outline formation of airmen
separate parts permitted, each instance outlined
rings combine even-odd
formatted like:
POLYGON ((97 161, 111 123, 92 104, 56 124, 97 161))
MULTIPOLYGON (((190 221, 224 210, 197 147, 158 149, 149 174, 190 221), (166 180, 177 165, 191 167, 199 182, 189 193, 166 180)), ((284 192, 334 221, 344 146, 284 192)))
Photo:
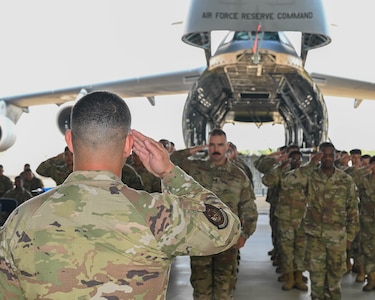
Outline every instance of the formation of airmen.
POLYGON ((331 143, 323 143, 317 152, 310 154, 309 162, 303 163, 303 155, 295 145, 280 148, 276 152, 262 156, 254 162, 254 166, 263 174, 262 181, 268 188, 266 201, 270 203, 270 221, 273 249, 269 252, 277 273, 281 274, 277 279, 283 283, 282 290, 298 289, 307 292, 307 279, 302 273, 307 270, 310 274, 312 299, 341 299, 341 279, 344 274, 352 271, 357 273, 356 282, 367 282, 363 287, 363 291, 371 291, 375 289, 375 192, 375 157, 363 155, 360 149, 352 149, 349 153, 345 151, 337 151, 331 143))
MULTIPOLYGON (((311 154, 308 162, 302 163, 305 157, 295 145, 281 147, 274 153, 261 156, 253 163, 257 170, 264 174, 262 181, 268 188, 266 201, 270 204, 269 218, 272 231, 272 240, 273 248, 269 253, 281 281, 283 290, 297 289, 307 291, 307 278, 302 273, 309 270, 312 299, 341 299, 341 277, 348 272, 357 272, 356 282, 367 282, 362 291, 375 290, 375 157, 363 155, 359 149, 354 149, 349 152, 336 150, 332 143, 323 143, 317 152, 311 154)), ((191 283, 194 289, 194 299, 215 299, 220 295, 221 299, 232 299, 236 283, 240 255, 239 250, 256 229, 257 213, 253 188, 253 176, 249 167, 239 156, 235 145, 227 141, 225 132, 220 129, 216 129, 209 135, 209 144, 176 151, 173 142, 163 139, 159 141, 169 152, 171 160, 205 187, 214 192, 242 221, 242 233, 236 247, 231 248, 222 253, 204 257, 191 257, 191 283)), ((4 168, 0 164, 0 197, 13 198, 20 204, 41 192, 44 187, 42 181, 34 175, 27 163, 19 176, 15 177, 15 187, 4 173, 4 168)), ((148 172, 136 153, 132 153, 122 170, 122 181, 130 187, 149 192, 163 192, 161 179, 148 172)), ((73 170, 73 155, 67 146, 63 152, 41 163, 35 171, 39 175, 51 178, 60 186, 73 170)))

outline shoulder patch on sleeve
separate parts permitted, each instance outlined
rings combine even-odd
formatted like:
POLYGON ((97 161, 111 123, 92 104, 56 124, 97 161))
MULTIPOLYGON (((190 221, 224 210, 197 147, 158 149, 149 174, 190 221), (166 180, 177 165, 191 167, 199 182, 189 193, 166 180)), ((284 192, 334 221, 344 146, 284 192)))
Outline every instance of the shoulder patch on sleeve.
POLYGON ((227 227, 228 223, 228 217, 225 211, 221 209, 209 204, 205 204, 206 209, 204 212, 204 214, 209 221, 219 229, 223 229, 227 227))

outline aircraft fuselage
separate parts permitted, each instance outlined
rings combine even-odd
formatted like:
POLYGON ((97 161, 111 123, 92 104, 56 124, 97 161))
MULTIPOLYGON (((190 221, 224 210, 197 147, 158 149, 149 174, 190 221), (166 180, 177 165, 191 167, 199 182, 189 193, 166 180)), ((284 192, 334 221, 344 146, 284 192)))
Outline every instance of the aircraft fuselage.
POLYGON ((285 130, 285 144, 291 143, 306 147, 313 147, 327 139, 328 124, 327 110, 321 93, 310 76, 304 69, 302 60, 298 55, 289 40, 280 32, 265 32, 263 37, 258 40, 258 48, 254 47, 257 33, 235 32, 230 32, 211 59, 208 67, 194 85, 189 94, 185 107, 183 122, 186 145, 200 144, 205 142, 207 131, 215 127, 222 127, 225 123, 242 122, 256 123, 258 126, 264 123, 284 124, 285 130))

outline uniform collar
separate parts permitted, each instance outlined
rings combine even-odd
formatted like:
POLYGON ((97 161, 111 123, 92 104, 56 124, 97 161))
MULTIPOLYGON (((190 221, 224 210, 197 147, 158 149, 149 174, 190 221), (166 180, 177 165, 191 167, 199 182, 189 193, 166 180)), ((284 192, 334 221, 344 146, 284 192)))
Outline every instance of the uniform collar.
POLYGON ((209 161, 210 165, 211 168, 226 169, 230 170, 232 165, 234 164, 231 162, 226 158, 226 160, 225 164, 221 165, 216 165, 213 163, 209 161))
POLYGON ((317 168, 319 173, 321 176, 326 176, 324 177, 330 178, 336 176, 336 175, 338 168, 334 167, 334 173, 333 171, 332 176, 328 177, 328 175, 322 171, 322 169, 320 167, 320 166, 317 168))
POLYGON ((69 175, 65 181, 67 182, 78 181, 86 180, 109 181, 117 181, 121 182, 120 178, 113 173, 109 171, 105 171, 99 170, 97 171, 75 171, 70 174, 69 175))

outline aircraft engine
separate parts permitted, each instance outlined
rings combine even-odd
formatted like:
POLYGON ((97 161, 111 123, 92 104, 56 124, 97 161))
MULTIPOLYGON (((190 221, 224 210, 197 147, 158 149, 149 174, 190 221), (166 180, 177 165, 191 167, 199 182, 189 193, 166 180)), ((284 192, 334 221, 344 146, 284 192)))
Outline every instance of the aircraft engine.
POLYGON ((74 102, 65 102, 59 109, 57 115, 57 125, 61 133, 64 135, 67 130, 70 129, 70 118, 72 107, 74 106, 74 102))
POLYGON ((16 139, 16 127, 14 123, 8 118, 4 116, 0 116, 0 152, 4 151, 10 148, 15 143, 16 139))

